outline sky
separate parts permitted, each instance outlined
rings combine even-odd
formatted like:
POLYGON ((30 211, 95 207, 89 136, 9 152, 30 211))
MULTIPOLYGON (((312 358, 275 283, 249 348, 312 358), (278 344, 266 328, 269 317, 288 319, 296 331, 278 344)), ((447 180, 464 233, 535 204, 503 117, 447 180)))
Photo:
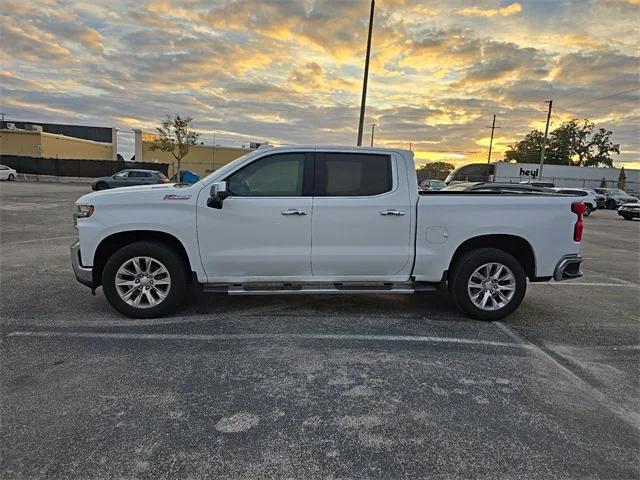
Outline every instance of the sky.
MULTIPOLYGON (((133 153, 133 127, 152 131, 167 114, 191 115, 206 144, 216 135, 219 142, 268 141, 275 144, 317 143, 353 145, 356 141, 370 1, 366 0, 240 0, 236 1, 170 0, 92 2, 64 0, 3 0, 0 4, 0 109, 8 119, 118 127, 120 151, 127 157, 133 153)), ((364 141, 370 142, 371 123, 376 123, 375 145, 414 149, 417 164, 441 159, 457 165, 486 160, 492 117, 497 114, 492 160, 500 160, 504 151, 534 128, 543 129, 548 99, 554 100, 551 130, 567 119, 587 118, 612 131, 623 154, 614 156, 615 165, 640 168, 640 0, 581 0, 481 1, 378 0, 376 4, 364 141)))

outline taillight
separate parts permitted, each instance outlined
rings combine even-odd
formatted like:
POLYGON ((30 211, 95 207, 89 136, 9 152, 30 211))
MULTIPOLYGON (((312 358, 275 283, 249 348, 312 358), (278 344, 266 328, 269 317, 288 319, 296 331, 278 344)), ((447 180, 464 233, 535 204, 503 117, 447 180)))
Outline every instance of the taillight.
POLYGON ((581 202, 572 203, 571 207, 571 211, 576 214, 578 218, 574 226, 574 241, 580 242, 582 237, 584 227, 583 220, 583 215, 585 211, 585 204, 581 202))

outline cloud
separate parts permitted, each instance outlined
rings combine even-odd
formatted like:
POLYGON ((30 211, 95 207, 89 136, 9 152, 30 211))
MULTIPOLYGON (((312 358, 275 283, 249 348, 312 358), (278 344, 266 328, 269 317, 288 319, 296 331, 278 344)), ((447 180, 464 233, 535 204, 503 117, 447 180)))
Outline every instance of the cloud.
POLYGON ((459 9, 455 10, 455 13, 465 16, 474 16, 487 17, 502 16, 504 17, 514 15, 522 12, 522 6, 517 2, 501 8, 485 9, 475 7, 471 7, 459 9))
MULTIPOLYGON (((194 117, 198 129, 243 139, 254 138, 286 143, 353 143, 357 127, 369 7, 366 1, 318 0, 153 0, 141 3, 115 0, 107 6, 84 0, 49 0, 38 2, 3 1, 0 6, 3 111, 14 119, 91 123, 128 129, 136 125, 151 128, 167 113, 181 113, 194 117)), ((462 163, 486 157, 486 126, 497 113, 502 138, 518 139, 545 117, 543 100, 554 99, 554 123, 575 115, 599 120, 608 128, 629 132, 640 118, 636 91, 601 100, 597 98, 638 87, 637 5, 621 0, 586 2, 578 8, 570 2, 556 2, 552 17, 543 2, 498 3, 494 0, 482 0, 470 8, 465 0, 388 0, 376 3, 366 123, 376 121, 376 144, 406 148, 411 141, 422 158, 445 158, 462 163)), ((623 152, 639 150, 640 146, 623 145, 623 152)), ((636 160, 635 154, 622 154, 621 160, 636 160)))

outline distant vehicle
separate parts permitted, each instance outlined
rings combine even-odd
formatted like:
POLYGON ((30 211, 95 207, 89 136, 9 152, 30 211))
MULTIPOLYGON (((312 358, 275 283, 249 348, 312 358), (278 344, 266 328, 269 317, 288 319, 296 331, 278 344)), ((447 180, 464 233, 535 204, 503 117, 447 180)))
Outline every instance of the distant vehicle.
POLYGON ((618 209, 618 215, 622 216, 626 220, 631 220, 634 218, 640 218, 640 203, 626 203, 621 205, 618 209))
POLYGON ((532 180, 528 180, 526 181, 521 181, 518 183, 525 185, 536 186, 534 187, 554 188, 555 186, 554 182, 549 182, 532 180))
POLYGON ((14 181, 16 179, 17 175, 17 174, 16 170, 12 168, 5 165, 0 165, 0 180, 14 181))
POLYGON ((554 193, 552 190, 534 186, 515 183, 504 183, 482 182, 462 182, 452 184, 443 189, 443 191, 474 191, 493 192, 516 193, 554 193))
POLYGON ((606 195, 597 192, 593 189, 583 189, 589 194, 594 196, 596 201, 597 207, 597 208, 602 209, 606 208, 606 195))
POLYGON ((593 188, 597 192, 606 195, 606 203, 605 205, 607 209, 615 209, 619 207, 625 203, 635 203, 639 202, 639 199, 630 195, 624 191, 620 189, 614 188, 593 188))
POLYGON ((584 214, 585 217, 589 216, 592 212, 598 208, 596 196, 597 194, 591 190, 572 188, 567 188, 559 187, 554 189, 557 193, 575 196, 579 197, 583 197, 582 200, 586 208, 584 214))
POLYGON ((426 179, 428 180, 423 180, 420 184, 421 189, 426 190, 440 190, 446 187, 447 185, 444 181, 440 180, 430 179, 426 179))
POLYGON ((156 184, 170 183, 169 179, 162 173, 154 170, 128 169, 119 172, 111 176, 102 177, 94 180, 91 185, 92 190, 102 190, 119 187, 145 185, 156 184))

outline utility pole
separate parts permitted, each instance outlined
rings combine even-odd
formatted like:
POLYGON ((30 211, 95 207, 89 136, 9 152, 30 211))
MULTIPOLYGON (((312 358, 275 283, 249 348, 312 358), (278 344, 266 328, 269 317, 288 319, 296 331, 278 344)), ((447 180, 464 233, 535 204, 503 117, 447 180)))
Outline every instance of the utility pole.
POLYGON ((212 171, 215 171, 215 162, 216 144, 216 133, 214 130, 213 135, 213 140, 212 159, 212 171))
POLYGON ((544 103, 548 103, 548 111, 545 130, 542 147, 540 161, 540 166, 539 179, 542 180, 543 171, 545 156, 545 152, 548 134, 548 133, 553 101, 549 100, 544 103))
POLYGON ((409 150, 412 151, 412 143, 410 140, 409 145, 409 150))
POLYGON ((491 136, 489 148, 488 157, 488 163, 490 163, 491 157, 492 148, 492 144, 494 136, 494 130, 497 128, 502 128, 500 127, 496 127, 495 124, 496 120, 496 116, 494 113, 493 118, 492 126, 486 126, 486 128, 491 128, 491 136))
POLYGON ((369 24, 368 36, 363 83, 361 105, 359 123, 357 142, 357 146, 361 146, 363 133, 365 109, 366 105, 366 98, 368 77, 370 54, 371 43, 373 22, 374 16, 375 0, 371 0, 371 6, 369 24))
POLYGON ((375 128, 377 125, 376 123, 372 123, 371 139, 370 146, 373 147, 374 141, 374 136, 375 128))

